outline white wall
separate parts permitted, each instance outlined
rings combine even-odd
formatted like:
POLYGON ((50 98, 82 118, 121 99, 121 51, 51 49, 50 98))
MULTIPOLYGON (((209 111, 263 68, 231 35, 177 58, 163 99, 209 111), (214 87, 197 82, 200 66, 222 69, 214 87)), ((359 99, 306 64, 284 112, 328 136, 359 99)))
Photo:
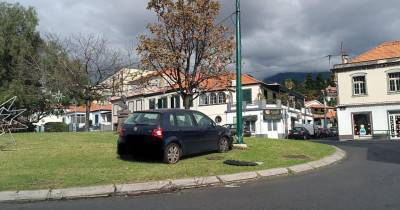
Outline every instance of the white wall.
MULTIPOLYGON (((398 105, 393 105, 371 106, 346 107, 345 109, 339 109, 339 107, 337 111, 338 119, 338 127, 340 136, 347 135, 353 135, 353 124, 352 113, 363 112, 372 112, 372 130, 389 130, 388 123, 388 111, 395 110, 400 110, 400 104, 398 105)), ((378 133, 384 133, 383 131, 378 133)), ((349 140, 347 139, 341 139, 344 140, 349 140)))
POLYGON ((400 94, 394 94, 388 92, 388 86, 387 73, 390 72, 396 71, 400 72, 400 67, 388 67, 384 68, 380 68, 374 69, 362 70, 343 72, 336 73, 338 85, 338 93, 339 105, 360 104, 372 103, 399 102, 400 100, 400 94), (352 76, 359 74, 365 74, 366 82, 367 96, 353 96, 352 77, 352 76))

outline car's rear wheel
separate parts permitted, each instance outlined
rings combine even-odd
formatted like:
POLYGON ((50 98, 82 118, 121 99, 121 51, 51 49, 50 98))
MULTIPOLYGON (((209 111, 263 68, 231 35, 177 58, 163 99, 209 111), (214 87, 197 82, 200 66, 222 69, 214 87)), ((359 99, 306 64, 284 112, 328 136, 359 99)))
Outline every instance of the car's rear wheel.
POLYGON ((229 141, 227 137, 221 137, 218 143, 218 151, 222 153, 225 152, 229 151, 230 145, 229 146, 229 141))
POLYGON ((182 154, 181 148, 180 148, 178 144, 174 143, 168 144, 164 151, 164 162, 170 164, 174 164, 178 162, 179 161, 182 154))
POLYGON ((119 156, 123 156, 127 155, 128 152, 127 151, 126 145, 121 143, 118 143, 117 146, 117 153, 119 156))

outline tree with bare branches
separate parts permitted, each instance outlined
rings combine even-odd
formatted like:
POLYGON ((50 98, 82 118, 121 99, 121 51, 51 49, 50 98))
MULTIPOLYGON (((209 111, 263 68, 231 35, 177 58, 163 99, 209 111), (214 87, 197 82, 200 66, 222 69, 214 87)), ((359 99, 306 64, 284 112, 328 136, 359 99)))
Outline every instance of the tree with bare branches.
POLYGON ((219 13, 220 5, 217 0, 198 0, 194 1, 184 0, 150 0, 147 9, 153 11, 157 14, 158 22, 147 25, 150 35, 143 35, 139 37, 139 45, 137 49, 142 66, 146 69, 155 71, 167 82, 171 89, 175 90, 182 98, 185 109, 189 109, 191 100, 212 87, 205 85, 210 78, 219 78, 220 75, 227 73, 227 65, 232 62, 232 58, 234 46, 234 39, 228 28, 221 25, 216 24, 215 20, 219 13))
POLYGON ((124 60, 120 51, 115 50, 110 47, 108 41, 101 36, 90 35, 86 36, 80 35, 75 35, 65 40, 57 39, 51 39, 55 42, 60 43, 68 56, 67 60, 62 58, 58 62, 59 70, 63 72, 64 77, 63 79, 68 81, 70 85, 70 94, 76 98, 84 101, 86 108, 86 112, 85 131, 89 130, 89 118, 92 102, 98 100, 103 100, 103 91, 109 88, 108 84, 102 82, 115 72, 123 67, 124 60))

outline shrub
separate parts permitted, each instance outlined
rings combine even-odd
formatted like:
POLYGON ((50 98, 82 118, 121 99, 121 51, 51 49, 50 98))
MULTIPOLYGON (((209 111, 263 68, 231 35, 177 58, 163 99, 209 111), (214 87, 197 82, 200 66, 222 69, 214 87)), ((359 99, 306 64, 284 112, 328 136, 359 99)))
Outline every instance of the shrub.
POLYGON ((64 123, 60 122, 49 122, 44 125, 44 131, 47 132, 67 132, 68 130, 68 125, 64 123))

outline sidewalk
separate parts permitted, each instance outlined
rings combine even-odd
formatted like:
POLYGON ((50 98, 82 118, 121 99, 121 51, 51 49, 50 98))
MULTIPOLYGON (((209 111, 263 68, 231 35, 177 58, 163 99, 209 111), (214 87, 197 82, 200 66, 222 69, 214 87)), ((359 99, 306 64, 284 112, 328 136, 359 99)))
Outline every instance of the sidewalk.
POLYGON ((47 200, 73 199, 80 198, 87 198, 111 196, 126 195, 138 195, 143 194, 169 192, 183 189, 204 187, 207 186, 223 185, 238 182, 242 182, 264 178, 278 176, 301 173, 327 166, 335 163, 345 158, 346 156, 346 152, 336 147, 335 146, 336 151, 335 153, 319 160, 283 168, 277 168, 258 171, 246 172, 232 174, 204 177, 199 177, 182 179, 128 184, 114 184, 98 186, 58 189, 50 189, 23 191, 6 191, 0 192, 0 202, 40 201, 47 200))

